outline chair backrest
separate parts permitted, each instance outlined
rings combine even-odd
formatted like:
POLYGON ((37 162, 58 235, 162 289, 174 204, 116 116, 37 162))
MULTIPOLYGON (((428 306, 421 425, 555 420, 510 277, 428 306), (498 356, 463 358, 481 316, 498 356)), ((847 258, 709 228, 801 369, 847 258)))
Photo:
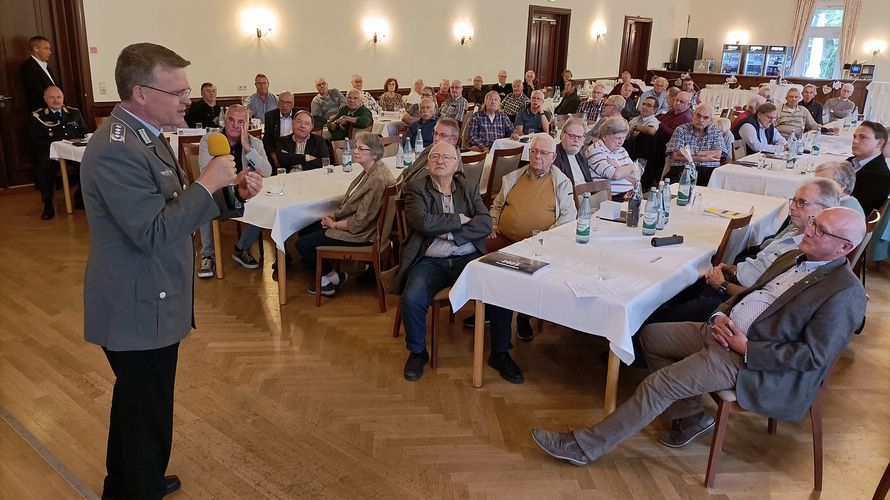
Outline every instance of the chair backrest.
POLYGON ((734 140, 732 143, 732 156, 733 160, 738 160, 747 155, 746 148, 744 140, 734 140))
POLYGON ((177 137, 178 143, 178 153, 180 159, 184 157, 185 153, 185 146, 188 144, 199 144, 203 137, 199 135, 184 135, 177 137))
POLYGON ((485 196, 486 202, 489 206, 501 189, 503 176, 519 168, 519 164, 525 146, 519 146, 515 148, 493 150, 493 158, 491 166, 485 196))
POLYGON ((345 140, 340 140, 331 142, 332 150, 332 165, 342 165, 342 157, 343 151, 345 147, 345 140))
POLYGON ((182 164, 190 184, 195 182, 195 181, 200 175, 200 170, 198 161, 199 151, 199 144, 193 142, 191 143, 180 143, 180 148, 182 151, 182 164))
POLYGON ((865 251, 877 226, 881 219, 882 213, 876 209, 873 209, 866 221, 866 235, 862 241, 852 252, 848 253, 847 258, 854 271, 857 271, 863 263, 865 251))
POLYGON ((469 126, 469 124, 475 114, 474 111, 468 109, 463 118, 460 128, 460 147, 463 149, 470 149, 470 141, 467 133, 469 126))
POLYGON ((754 207, 752 207, 748 214, 738 218, 730 219, 726 230, 718 247, 717 251, 714 255, 711 260, 712 265, 717 266, 722 262, 731 263, 735 255, 726 256, 727 250, 732 242, 738 241, 746 235, 746 229, 752 219, 754 212, 754 207))
POLYGON ((461 159, 463 166, 463 172, 469 183, 480 184, 487 154, 483 152, 478 153, 463 155, 461 159))
POLYGON ((363 132, 372 132, 373 126, 373 120, 371 125, 370 125, 366 128, 358 129, 354 127, 349 127, 348 136, 350 139, 354 138, 356 134, 363 132))
POLYGON ((395 216, 395 196, 397 192, 397 187, 394 185, 387 187, 383 194, 382 201, 377 221, 376 229, 377 233, 373 244, 377 252, 379 253, 390 244, 390 237, 392 233, 395 216))
POLYGON ((384 148, 383 156, 384 158, 397 156, 399 144, 399 136, 393 137, 381 137, 381 143, 383 144, 384 148))
POLYGON ((396 234, 400 245, 405 243, 407 240, 407 223, 404 217, 405 202, 404 198, 399 197, 394 199, 396 234))
POLYGON ((591 193, 590 200, 591 210, 595 212, 603 201, 611 200, 611 186, 609 181, 605 179, 600 179, 593 181, 577 185, 573 187, 573 191, 576 207, 576 209, 580 208, 580 201, 584 193, 591 193))

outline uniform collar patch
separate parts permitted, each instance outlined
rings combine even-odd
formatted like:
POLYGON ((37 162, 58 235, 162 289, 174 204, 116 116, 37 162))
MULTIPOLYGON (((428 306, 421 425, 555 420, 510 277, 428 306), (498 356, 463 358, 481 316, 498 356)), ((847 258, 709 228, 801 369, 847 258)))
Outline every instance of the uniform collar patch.
POLYGON ((110 130, 110 140, 118 142, 125 142, 125 128, 123 124, 118 123, 114 123, 110 130))
POLYGON ((152 144, 152 140, 150 139, 148 134, 144 128, 140 128, 137 132, 138 134, 146 145, 151 146, 152 144))

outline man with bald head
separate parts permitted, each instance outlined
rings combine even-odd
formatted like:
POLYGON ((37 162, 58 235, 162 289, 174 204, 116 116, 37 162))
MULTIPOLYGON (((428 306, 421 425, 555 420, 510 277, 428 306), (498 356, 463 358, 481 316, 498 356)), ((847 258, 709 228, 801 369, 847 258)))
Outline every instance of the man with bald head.
POLYGON ((662 77, 657 77, 653 84, 653 88, 642 93, 640 100, 640 104, 646 97, 654 97, 658 103, 656 110, 656 116, 667 112, 671 109, 667 106, 667 94, 666 90, 668 86, 668 82, 666 78, 662 77))
POLYGON ((680 91, 673 100, 671 111, 663 114, 658 117, 660 122, 659 133, 668 139, 672 136, 676 128, 681 125, 692 121, 692 112, 690 108, 691 95, 684 91, 680 91))
POLYGON ((833 97, 827 100, 824 107, 824 111, 827 112, 829 121, 843 119, 851 115, 856 108, 856 104, 849 99, 854 91, 854 86, 850 83, 844 83, 840 89, 838 97, 833 97))
POLYGON ((342 140, 349 136, 350 129, 365 129, 372 126, 373 122, 373 117, 370 110, 362 104, 362 91, 357 89, 352 89, 347 93, 346 98, 347 104, 341 107, 337 114, 327 122, 327 128, 330 133, 332 141, 342 140))
POLYGON ((587 429, 563 432, 534 429, 531 438, 548 454, 577 466, 588 465, 663 414, 667 430, 658 441, 669 447, 682 447, 714 427, 714 420, 702 409, 700 395, 733 388, 742 407, 765 416, 782 420, 798 421, 805 417, 830 366, 847 344, 864 317, 866 302, 865 290, 848 265, 846 257, 863 240, 866 228, 863 216, 846 207, 828 208, 809 220, 798 249, 781 254, 753 285, 724 302, 706 323, 664 323, 647 325, 640 332, 643 351, 652 373, 637 388, 634 395, 601 422, 587 429))
POLYGON ((721 165, 721 160, 730 157, 731 151, 727 150, 725 136, 721 128, 713 122, 713 107, 708 103, 702 103, 696 108, 690 123, 685 123, 677 127, 666 147, 666 151, 671 157, 673 170, 669 176, 676 180, 688 161, 682 151, 685 147, 691 152, 693 160, 698 169, 698 185, 706 186, 713 169, 721 165))
POLYGON ((312 100, 310 108, 313 119, 314 126, 320 126, 326 123, 330 119, 335 116, 341 107, 346 105, 346 99, 342 92, 335 88, 329 88, 328 83, 324 77, 320 76, 315 79, 315 87, 318 93, 312 100))
POLYGON ((506 70, 500 70, 497 75, 498 80, 497 83, 491 85, 490 90, 497 92, 502 101, 510 94, 513 92, 513 85, 507 81, 507 74, 506 70))
POLYGON ((285 137, 289 137, 293 131, 293 119, 298 109, 295 109, 295 99, 293 94, 287 90, 279 94, 278 99, 278 109, 267 112, 264 119, 264 125, 263 142, 266 152, 270 154, 276 151, 278 147, 280 138, 285 137))
POLYGON ((473 79, 473 85, 465 91, 464 96, 470 105, 480 106, 484 105, 485 97, 488 91, 484 88, 482 75, 476 75, 473 79))
MULTIPOLYGON (((38 161, 35 173, 35 182, 40 192, 44 206, 41 219, 46 220, 51 219, 54 215, 53 197, 55 189, 55 174, 60 166, 58 162, 49 158, 50 143, 61 140, 82 138, 89 131, 81 113, 78 109, 64 105, 64 95, 59 87, 49 86, 43 91, 43 97, 46 107, 33 111, 30 121, 30 133, 32 142, 35 148, 38 161)), ((74 194, 76 207, 82 208, 83 204, 79 189, 74 194)), ((66 162, 71 165, 77 162, 66 162)))
POLYGON ((518 114, 514 120, 515 130, 518 135, 532 134, 542 132, 549 133, 551 124, 553 117, 551 112, 544 110, 543 106, 544 100, 544 95, 542 91, 538 90, 534 90, 531 94, 529 105, 518 114))

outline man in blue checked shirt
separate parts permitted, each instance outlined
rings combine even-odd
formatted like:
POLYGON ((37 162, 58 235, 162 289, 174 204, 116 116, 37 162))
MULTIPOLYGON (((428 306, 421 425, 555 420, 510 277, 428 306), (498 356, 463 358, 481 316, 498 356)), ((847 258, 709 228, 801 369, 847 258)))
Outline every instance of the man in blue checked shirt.
MULTIPOLYGON (((696 109, 690 123, 683 124, 677 127, 666 147, 666 151, 671 157, 674 168, 683 167, 687 161, 681 149, 688 148, 692 153, 692 158, 698 168, 698 184, 705 187, 714 168, 720 166, 721 160, 728 157, 731 153, 727 148, 724 135, 720 127, 712 123, 713 109, 709 103, 702 103, 696 109)), ((675 178, 676 174, 670 176, 675 178)))
POLYGON ((500 109, 501 103, 500 97, 496 91, 489 91, 485 97, 483 109, 472 116, 467 132, 471 150, 487 153, 495 140, 507 137, 516 136, 514 125, 508 116, 500 109))

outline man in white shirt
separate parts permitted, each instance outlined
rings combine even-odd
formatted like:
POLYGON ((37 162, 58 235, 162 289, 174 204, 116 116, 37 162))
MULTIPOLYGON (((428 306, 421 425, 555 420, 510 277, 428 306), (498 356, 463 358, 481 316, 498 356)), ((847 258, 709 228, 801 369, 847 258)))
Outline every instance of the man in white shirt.
POLYGON ((51 47, 47 38, 37 35, 29 39, 30 55, 23 63, 21 69, 21 80, 25 94, 28 112, 44 107, 43 93, 47 87, 54 86, 61 88, 61 83, 48 66, 48 61, 52 53, 51 47))
POLYGON ((424 83, 422 79, 419 78, 414 80, 413 87, 411 91, 404 99, 406 107, 413 104, 420 104, 422 98, 422 94, 424 87, 424 83))
POLYGON ((775 153, 785 150, 787 141, 775 128, 775 124, 778 114, 777 108, 774 104, 767 102, 758 107, 753 115, 740 122, 733 131, 736 139, 744 140, 747 154, 750 155, 758 152, 767 153, 775 153))

